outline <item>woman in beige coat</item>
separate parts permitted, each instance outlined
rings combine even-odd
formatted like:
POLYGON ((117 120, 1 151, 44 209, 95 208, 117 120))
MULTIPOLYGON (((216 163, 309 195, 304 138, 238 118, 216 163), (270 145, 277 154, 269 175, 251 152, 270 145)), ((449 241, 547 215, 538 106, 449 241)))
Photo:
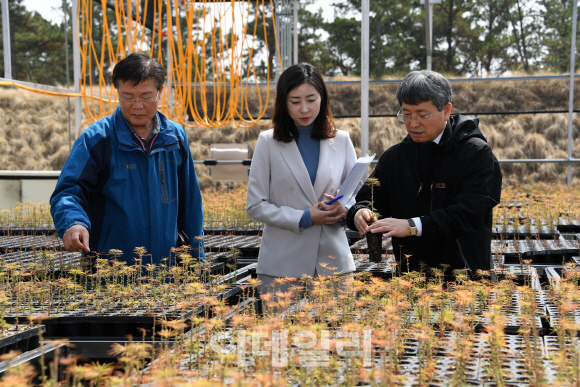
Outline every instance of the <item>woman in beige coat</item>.
POLYGON ((272 129, 262 132, 259 136, 253 156, 250 172, 247 197, 247 212, 249 216, 265 224, 258 261, 257 273, 260 281, 259 290, 262 294, 272 290, 285 292, 293 286, 301 286, 300 278, 304 276, 325 276, 338 273, 350 273, 356 271, 342 222, 348 208, 354 204, 354 199, 344 205, 339 200, 327 206, 326 202, 333 198, 356 161, 356 154, 348 133, 336 129, 328 101, 328 93, 322 77, 317 68, 309 64, 302 63, 290 67, 284 71, 278 81, 272 129), (279 277, 290 277, 295 280, 275 281, 279 277))

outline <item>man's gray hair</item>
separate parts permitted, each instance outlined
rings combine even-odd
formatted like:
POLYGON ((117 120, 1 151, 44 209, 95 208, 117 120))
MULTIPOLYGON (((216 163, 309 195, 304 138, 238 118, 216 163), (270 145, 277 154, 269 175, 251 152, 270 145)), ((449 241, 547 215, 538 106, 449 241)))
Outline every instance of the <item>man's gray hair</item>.
POLYGON ((450 82, 441 74, 433 71, 424 70, 422 71, 413 71, 406 75, 396 92, 396 97, 400 106, 404 103, 411 105, 417 105, 423 102, 432 101, 440 112, 445 105, 452 102, 452 90, 450 82))

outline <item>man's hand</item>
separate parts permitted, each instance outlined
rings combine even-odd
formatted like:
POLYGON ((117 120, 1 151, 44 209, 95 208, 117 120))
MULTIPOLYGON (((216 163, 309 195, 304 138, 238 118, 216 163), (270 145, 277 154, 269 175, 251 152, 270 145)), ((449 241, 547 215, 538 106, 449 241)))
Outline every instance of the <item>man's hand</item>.
POLYGON ((66 231, 63 237, 63 242, 64 246, 67 251, 76 251, 83 250, 90 253, 89 244, 89 233, 86 227, 79 225, 73 225, 66 231))
POLYGON ((356 212, 354 219, 354 223, 361 236, 366 234, 368 225, 368 223, 366 223, 372 219, 372 213, 369 209, 363 208, 356 212))
MULTIPOLYGON (((334 224, 339 221, 343 219, 346 215, 347 211, 345 207, 338 200, 328 205, 326 205, 324 200, 313 205, 310 209, 310 213, 313 224, 334 224)), ((334 198, 334 197, 325 193, 325 197, 330 200, 334 198)))
POLYGON ((409 223, 407 219, 385 218, 374 223, 370 226, 366 227, 366 232, 378 233, 380 232, 384 233, 382 237, 395 237, 402 238, 410 236, 410 227, 409 223))

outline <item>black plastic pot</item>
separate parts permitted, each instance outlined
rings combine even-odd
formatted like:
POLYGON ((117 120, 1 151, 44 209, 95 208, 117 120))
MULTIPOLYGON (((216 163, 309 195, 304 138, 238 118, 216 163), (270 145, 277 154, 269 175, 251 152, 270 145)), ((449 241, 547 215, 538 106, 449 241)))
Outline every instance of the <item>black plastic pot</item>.
POLYGON ((374 262, 382 262, 382 257, 383 247, 382 249, 383 242, 382 233, 373 233, 367 232, 366 235, 367 248, 368 248, 369 261, 374 262))

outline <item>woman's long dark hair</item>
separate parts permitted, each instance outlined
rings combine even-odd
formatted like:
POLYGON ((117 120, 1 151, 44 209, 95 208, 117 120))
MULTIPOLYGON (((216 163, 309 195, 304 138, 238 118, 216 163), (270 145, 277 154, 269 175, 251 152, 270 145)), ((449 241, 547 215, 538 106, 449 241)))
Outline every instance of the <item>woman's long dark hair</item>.
POLYGON ((320 110, 318 115, 315 119, 311 137, 317 140, 322 140, 335 137, 336 133, 336 129, 329 103, 328 94, 323 78, 318 69, 313 65, 306 63, 301 63, 287 68, 281 75, 278 81, 274 111, 272 120, 274 131, 273 136, 275 140, 288 143, 294 140, 298 139, 298 131, 294 123, 287 110, 287 100, 289 92, 307 82, 314 87, 320 95, 321 99, 320 110))

